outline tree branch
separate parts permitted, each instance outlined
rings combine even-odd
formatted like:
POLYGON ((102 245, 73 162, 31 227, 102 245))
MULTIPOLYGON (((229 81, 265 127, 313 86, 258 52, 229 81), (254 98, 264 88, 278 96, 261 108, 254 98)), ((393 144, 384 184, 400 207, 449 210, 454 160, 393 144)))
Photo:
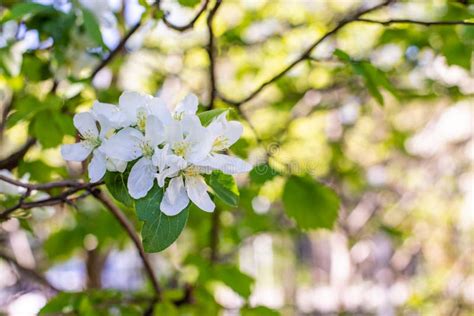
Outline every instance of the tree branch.
MULTIPOLYGON (((169 21, 167 17, 167 13, 165 12, 162 18, 163 22, 170 28, 175 30, 181 32, 187 31, 189 29, 194 28, 193 27, 195 23, 207 8, 209 1, 210 0, 204 0, 201 5, 201 6, 194 16, 187 24, 181 25, 177 25, 169 21)), ((157 5, 160 10, 160 1, 159 2, 158 0, 157 5)))
POLYGON ((109 54, 106 58, 102 60, 100 64, 94 69, 90 77, 92 79, 96 76, 98 72, 99 72, 113 60, 114 58, 124 47, 129 38, 139 29, 142 24, 141 20, 135 24, 126 34, 121 40, 118 44, 109 54))
POLYGON ((474 25, 474 22, 464 21, 460 20, 442 21, 422 21, 407 19, 396 19, 382 20, 378 20, 362 18, 359 18, 353 21, 356 22, 363 22, 376 24, 380 24, 386 26, 393 24, 403 24, 407 23, 410 24, 414 24, 426 26, 436 26, 457 25, 474 25))
POLYGON ((214 17, 218 9, 222 2, 222 0, 217 0, 214 6, 209 13, 207 18, 208 40, 208 44, 206 48, 208 55, 210 64, 209 65, 209 82, 210 80, 209 95, 210 99, 209 104, 209 109, 212 109, 214 106, 214 102, 217 94, 216 85, 216 71, 215 67, 216 59, 216 55, 215 38, 213 29, 213 25, 212 25, 214 17))
POLYGON ((46 287, 55 292, 60 292, 60 290, 58 289, 47 280, 43 275, 36 271, 32 269, 27 268, 19 264, 14 258, 9 255, 5 254, 7 253, 0 252, 0 258, 1 258, 6 261, 15 266, 16 269, 22 274, 34 280, 38 283, 45 287, 46 287))
POLYGON ((141 241, 138 235, 136 234, 134 226, 131 224, 123 213, 105 193, 99 190, 92 190, 91 192, 94 197, 104 205, 114 216, 125 230, 132 240, 139 253, 145 269, 148 275, 153 287, 155 292, 155 296, 157 301, 161 299, 161 290, 157 279, 155 275, 151 265, 142 246, 141 241))
MULTIPOLYGON (((209 109, 213 109, 215 99, 217 95, 216 82, 216 71, 215 67, 216 59, 216 54, 215 39, 213 27, 213 20, 218 9, 222 2, 221 0, 217 0, 214 6, 209 13, 207 18, 208 40, 208 44, 206 50, 208 54, 209 60, 209 81, 210 85, 209 90, 209 94, 210 98, 209 103, 209 109)), ((219 219, 220 213, 218 208, 216 208, 213 213, 211 218, 210 243, 211 252, 210 256, 210 260, 211 264, 217 261, 218 253, 218 249, 219 219)))
POLYGON ((79 191, 84 190, 90 190, 102 184, 102 181, 97 183, 84 183, 83 185, 75 187, 60 194, 59 195, 35 201, 29 202, 25 202, 26 198, 30 197, 31 189, 27 189, 25 193, 21 196, 17 204, 11 207, 4 210, 0 214, 0 222, 7 220, 9 218, 10 214, 19 209, 29 209, 38 207, 51 206, 63 203, 70 204, 77 200, 82 198, 88 195, 89 191, 81 195, 74 197, 70 197, 79 191))
POLYGON ((367 9, 359 9, 353 14, 341 20, 336 26, 326 33, 312 44, 296 59, 277 74, 263 83, 246 97, 240 100, 233 100, 226 97, 219 93, 218 94, 219 98, 223 101, 234 106, 238 107, 254 98, 269 85, 273 83, 282 77, 287 73, 294 67, 303 61, 309 58, 312 51, 322 43, 326 39, 336 33, 342 28, 346 25, 357 20, 361 16, 368 13, 376 10, 386 6, 395 1, 396 0, 387 0, 377 5, 367 9))
POLYGON ((19 149, 18 150, 2 160, 0 160, 0 169, 4 169, 11 170, 18 166, 18 165, 20 161, 26 154, 30 148, 36 144, 36 140, 33 138, 29 138, 27 142, 19 149))

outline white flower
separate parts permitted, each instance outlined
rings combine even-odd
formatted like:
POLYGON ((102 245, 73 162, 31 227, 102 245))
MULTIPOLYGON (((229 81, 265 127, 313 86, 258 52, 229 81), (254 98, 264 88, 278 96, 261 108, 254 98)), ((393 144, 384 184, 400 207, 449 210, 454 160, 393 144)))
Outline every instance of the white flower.
POLYGON ((171 158, 169 156, 161 156, 163 161, 168 159, 168 164, 179 162, 174 166, 168 166, 168 169, 160 170, 157 176, 159 184, 164 182, 164 178, 168 177, 172 178, 167 186, 160 208, 166 215, 171 216, 178 214, 187 206, 190 200, 200 208, 211 213, 215 206, 207 192, 207 185, 200 173, 208 172, 198 165, 210 154, 213 139, 208 129, 202 126, 197 116, 183 111, 174 113, 183 113, 174 117, 165 128, 166 141, 170 148, 165 148, 171 153, 171 158), (174 157, 182 158, 180 160, 174 157))
POLYGON ((243 132, 243 128, 240 122, 236 121, 227 121, 226 116, 228 112, 224 112, 211 122, 207 128, 212 136, 213 138, 213 142, 211 151, 206 160, 201 163, 200 165, 209 167, 213 169, 220 170, 227 174, 234 174, 247 172, 252 169, 252 165, 239 158, 219 153, 227 149, 239 139, 243 132))
POLYGON ((104 145, 104 152, 111 158, 126 161, 131 161, 140 158, 134 165, 131 170, 128 179, 127 186, 130 194, 133 198, 137 199, 145 196, 152 187, 156 172, 156 168, 153 164, 152 158, 158 145, 164 141, 164 129, 162 124, 157 117, 150 115, 146 118, 145 129, 145 134, 134 128, 128 127, 121 130, 110 138, 104 145))
MULTIPOLYGON (((106 170, 123 172, 127 164, 119 160, 108 160, 103 151, 103 146, 106 141, 107 128, 101 128, 100 133, 97 126, 96 117, 90 112, 82 112, 84 113, 79 113, 74 116, 74 125, 77 129, 82 137, 82 141, 72 144, 63 145, 61 149, 61 154, 65 160, 74 161, 83 161, 92 153, 93 155, 88 167, 89 176, 92 182, 98 182, 104 175, 106 170)), ((103 125, 102 120, 97 121, 101 127, 103 125)))
POLYGON ((198 207, 203 210, 209 212, 214 212, 215 205, 209 196, 207 189, 207 185, 202 175, 203 170, 196 166, 190 166, 183 171, 182 175, 180 175, 171 179, 166 190, 160 206, 161 211, 168 216, 173 216, 179 214, 188 205, 190 200, 198 207))
MULTIPOLYGON (((20 195, 25 193, 26 192, 26 188, 19 186, 14 185, 4 181, 0 180, 0 193, 2 193, 8 195, 20 195)), ((11 179, 15 179, 15 178, 12 173, 9 170, 3 169, 1 170, 0 171, 0 175, 7 177, 11 179)), ((26 182, 29 178, 29 174, 25 174, 21 179, 22 182, 26 182)))
POLYGON ((236 121, 228 121, 224 112, 205 128, 196 114, 198 107, 198 98, 190 93, 171 112, 160 98, 134 92, 124 92, 120 98, 118 107, 108 103, 95 102, 91 111, 75 115, 74 124, 83 138, 78 144, 64 145, 61 150, 64 158, 68 160, 84 161, 92 152, 93 156, 89 166, 89 174, 92 181, 99 181, 106 171, 124 171, 128 162, 135 161, 128 177, 127 186, 130 196, 136 199, 144 197, 153 186, 156 178, 158 186, 164 189, 164 195, 160 207, 163 213, 169 216, 174 216, 186 208, 190 201, 203 210, 209 212, 214 211, 215 205, 209 195, 208 188, 203 175, 218 169, 227 174, 246 172, 251 169, 251 165, 236 157, 229 156, 223 153, 240 138, 243 130, 242 125, 236 121))
POLYGON ((135 92, 124 92, 119 99, 119 108, 123 116, 122 127, 135 127, 140 131, 144 132, 146 128, 146 124, 148 116, 153 115, 158 118, 163 122, 166 123, 163 119, 169 115, 169 111, 164 102, 159 97, 153 97, 149 95, 135 92))

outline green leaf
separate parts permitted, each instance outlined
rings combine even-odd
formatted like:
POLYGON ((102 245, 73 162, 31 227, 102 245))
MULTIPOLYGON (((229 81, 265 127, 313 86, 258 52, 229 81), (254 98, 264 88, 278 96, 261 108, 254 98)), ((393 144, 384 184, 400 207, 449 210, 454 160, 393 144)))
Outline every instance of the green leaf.
POLYGON ((163 197, 163 190, 155 184, 145 197, 136 200, 135 205, 136 210, 139 220, 144 221, 144 224, 141 232, 143 245, 146 252, 158 252, 163 250, 170 246, 179 236, 184 228, 188 218, 189 212, 189 205, 185 209, 175 216, 166 216, 160 209, 160 204, 163 197))
POLYGON ((241 316, 276 316, 280 315, 280 313, 267 307, 263 306, 259 306, 251 308, 249 307, 244 307, 240 312, 241 316))
POLYGON ((28 3, 19 3, 13 6, 7 18, 10 19, 18 19, 23 17, 27 15, 32 15, 37 14, 37 13, 46 11, 55 10, 52 6, 43 5, 38 3, 30 2, 26 2, 28 3))
POLYGON ((111 194, 114 198, 128 207, 132 207, 134 202, 131 196, 129 195, 127 187, 127 180, 129 171, 127 169, 124 173, 116 172, 107 172, 104 179, 107 188, 111 194))
POLYGON ((163 303, 159 303, 154 306, 154 310, 153 315, 156 316, 160 316, 164 315, 171 316, 178 316, 179 314, 179 312, 176 306, 168 302, 161 302, 163 303))
POLYGON ((197 5, 200 1, 201 0, 178 0, 179 4, 186 7, 193 7, 197 5))
POLYGON ((101 33, 99 24, 98 23, 96 18, 92 12, 88 10, 83 8, 82 10, 84 21, 84 23, 85 29, 88 35, 98 44, 102 46, 104 46, 104 44, 101 33))
POLYGON ((284 208, 288 216, 294 219, 299 227, 303 229, 307 229, 326 228, 331 229, 338 216, 339 204, 339 198, 333 190, 315 181, 308 176, 303 177, 295 176, 291 176, 287 181, 283 193, 283 200, 284 208))
POLYGON ((72 117, 66 114, 59 112, 53 112, 54 114, 53 113, 52 119, 54 122, 59 128, 62 131, 63 135, 69 135, 73 136, 77 133, 74 126, 72 117))
POLYGON ((213 119, 226 111, 228 111, 228 109, 215 109, 211 110, 199 113, 198 116, 200 120, 202 125, 205 126, 209 125, 213 119))
POLYGON ((239 202, 239 191, 234 179, 231 175, 224 174, 223 172, 214 170, 209 178, 208 184, 213 190, 217 197, 218 197, 225 203, 232 207, 237 207, 239 202))
POLYGON ((279 175, 280 175, 280 173, 271 167, 268 163, 264 163, 256 166, 250 171, 250 178, 254 183, 258 184, 262 184, 270 180, 279 175))
POLYGON ((368 63, 355 61, 351 63, 353 68, 356 73, 363 77, 367 88, 369 92, 376 100, 380 105, 384 105, 384 101, 383 97, 378 88, 378 84, 376 80, 370 70, 368 70, 367 64, 368 63))
POLYGON ((51 119, 53 117, 57 114, 49 110, 44 110, 37 113, 33 119, 29 127, 30 134, 37 138, 41 145, 45 148, 52 148, 57 146, 62 143, 63 135, 62 127, 57 124, 56 121, 51 119))
POLYGON ((221 281, 237 293, 244 298, 248 298, 251 293, 251 288, 254 282, 253 278, 242 272, 234 265, 220 265, 216 267, 214 273, 214 278, 221 281))
POLYGON ((339 59, 351 65, 355 73, 363 77, 367 88, 369 92, 376 100, 380 105, 384 105, 384 101, 383 96, 380 91, 378 87, 383 87, 388 91, 394 96, 398 98, 397 92, 393 85, 389 81, 384 72, 373 66, 370 62, 366 61, 360 61, 354 60, 345 52, 337 48, 334 53, 339 59))
POLYGON ((345 52, 339 49, 336 49, 333 54, 337 57, 343 61, 348 62, 352 61, 351 60, 350 56, 345 52))
POLYGON ((82 293, 75 293, 61 292, 48 301, 49 302, 40 310, 39 315, 53 315, 65 313, 70 313, 77 309, 84 294, 82 293))

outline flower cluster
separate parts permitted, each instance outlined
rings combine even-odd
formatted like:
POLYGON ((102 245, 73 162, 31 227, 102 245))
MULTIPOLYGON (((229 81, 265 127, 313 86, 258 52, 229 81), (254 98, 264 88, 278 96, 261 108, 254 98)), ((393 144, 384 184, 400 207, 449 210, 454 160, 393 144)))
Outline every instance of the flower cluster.
POLYGON ((225 112, 216 117, 208 126, 203 126, 197 114, 198 100, 192 93, 179 103, 174 110, 170 110, 162 99, 134 92, 124 92, 120 97, 118 106, 96 101, 90 111, 76 114, 73 122, 82 139, 79 143, 62 145, 61 152, 65 160, 82 161, 92 154, 88 168, 89 176, 92 182, 101 181, 106 171, 124 172, 129 162, 135 161, 128 176, 127 186, 130 196, 137 199, 145 196, 156 180, 159 187, 164 188, 164 194, 160 207, 166 215, 171 216, 178 214, 187 206, 190 200, 204 211, 212 212, 215 206, 207 191, 207 186, 203 174, 210 173, 214 170, 219 170, 227 174, 247 172, 251 169, 251 165, 238 158, 223 153, 240 138, 243 130, 242 125, 236 121, 227 121, 225 112))

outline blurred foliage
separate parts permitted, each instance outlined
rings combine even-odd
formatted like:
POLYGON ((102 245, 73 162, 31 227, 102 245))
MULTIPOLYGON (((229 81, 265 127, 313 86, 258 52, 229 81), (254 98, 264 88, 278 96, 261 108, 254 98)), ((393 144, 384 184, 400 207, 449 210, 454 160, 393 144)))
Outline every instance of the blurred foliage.
MULTIPOLYGON (((209 179, 219 212, 218 260, 210 263, 210 243, 215 217, 190 206, 177 217, 163 217, 158 207, 162 191, 153 189, 146 197, 134 203, 124 188, 127 174, 109 173, 105 180, 106 188, 141 234, 146 251, 167 250, 151 257, 164 290, 162 302, 154 302, 148 281, 142 282, 140 290, 88 289, 86 283, 50 298, 40 314, 111 315, 141 315, 152 310, 155 315, 217 315, 226 310, 244 315, 359 314, 469 315, 472 311, 474 221, 472 217, 472 124, 474 84, 473 61, 474 27, 469 25, 425 26, 406 23, 389 25, 350 23, 318 47, 309 57, 238 109, 217 97, 215 109, 199 117, 204 125, 227 108, 245 125, 244 136, 232 149, 235 154, 251 161, 255 166, 248 176, 234 178, 214 172, 209 179)), ((83 165, 67 164, 60 158, 58 145, 76 140, 71 116, 90 107, 95 99, 115 104, 123 90, 136 90, 159 95, 172 105, 189 91, 198 94, 204 110, 209 99, 206 14, 199 18, 193 29, 183 33, 171 31, 160 21, 163 13, 179 26, 193 17, 201 2, 193 0, 164 1, 162 10, 157 13, 148 1, 124 1, 126 8, 115 8, 92 1, 48 1, 52 4, 8 0, 0 2, 0 102, 5 124, 0 145, 0 160, 11 155, 31 137, 38 141, 12 170, 18 178, 27 175, 33 184, 69 178, 86 179, 83 165), (142 27, 95 78, 91 78, 95 68, 104 60, 134 22, 143 21, 142 27), (127 9, 137 15, 130 19, 127 9)), ((338 19, 368 1, 224 1, 214 20, 217 51, 217 86, 219 93, 235 101, 244 98, 291 62, 313 42, 330 30, 338 19)), ((111 214, 89 196, 74 204, 25 210, 17 228, 4 222, 0 229, 1 251, 16 247, 9 236, 19 233, 26 235, 38 269, 45 271, 76 259, 88 265, 94 252, 106 261, 112 251, 122 251, 135 256, 128 237, 111 214)), ((474 6, 467 1, 400 1, 389 10, 382 9, 368 15, 373 19, 408 18, 430 21, 473 20, 474 6)), ((0 195, 1 210, 15 204, 18 199, 0 195)), ((25 288, 1 284, 14 289, 7 294, 22 292, 25 288)))

